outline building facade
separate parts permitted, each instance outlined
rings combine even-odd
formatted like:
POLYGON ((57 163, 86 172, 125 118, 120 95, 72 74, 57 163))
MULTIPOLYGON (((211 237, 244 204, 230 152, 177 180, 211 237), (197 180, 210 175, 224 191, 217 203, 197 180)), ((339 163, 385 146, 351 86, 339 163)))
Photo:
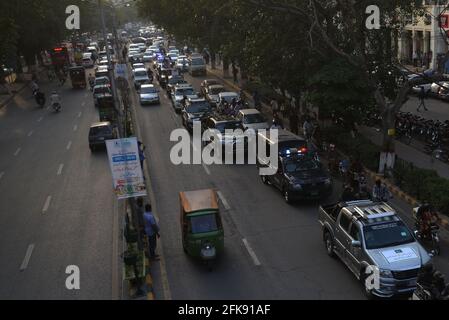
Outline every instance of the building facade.
POLYGON ((436 70, 443 71, 445 61, 448 50, 449 10, 445 11, 446 6, 433 4, 439 1, 424 1, 424 6, 427 12, 423 17, 409 17, 398 41, 398 52, 400 63, 426 69, 430 68, 436 70), (441 21, 436 18, 441 15, 441 21))

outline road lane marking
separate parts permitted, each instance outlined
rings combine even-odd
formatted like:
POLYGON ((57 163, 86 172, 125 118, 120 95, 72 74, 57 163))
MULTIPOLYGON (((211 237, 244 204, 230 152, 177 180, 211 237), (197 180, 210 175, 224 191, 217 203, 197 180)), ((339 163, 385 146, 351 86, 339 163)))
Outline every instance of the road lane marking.
POLYGON ((18 156, 19 152, 20 154, 21 148, 18 148, 14 154, 14 156, 18 156))
POLYGON ((22 272, 23 271, 26 269, 29 263, 35 245, 34 244, 30 244, 27 249, 24 259, 21 265, 19 270, 22 272))
POLYGON ((52 197, 50 196, 48 196, 44 205, 42 212, 45 213, 48 211, 52 197))
POLYGON ((73 131, 77 131, 78 127, 76 124, 73 129, 73 131))
POLYGON ((207 175, 211 175, 211 173, 207 165, 204 164, 202 165, 204 169, 207 174, 207 175))
POLYGON ((62 173, 63 167, 64 169, 64 164, 60 164, 59 169, 58 167, 57 175, 61 175, 62 173))
POLYGON ((217 193, 226 210, 229 210, 230 208, 230 206, 228 202, 224 196, 221 192, 222 191, 217 191, 217 193))
POLYGON ((253 262, 256 266, 260 266, 261 264, 256 255, 254 251, 250 245, 249 245, 248 241, 244 238, 242 240, 247 250, 253 261, 253 262))
POLYGON ((82 114, 82 112, 79 112, 78 117, 79 118, 81 118, 82 114))
POLYGON ((69 150, 70 149, 72 145, 72 141, 69 141, 67 146, 66 149, 69 150))
POLYGON ((5 173, 4 172, 0 172, 0 180, 1 180, 5 173))
POLYGON ((41 122, 43 120, 43 116, 41 116, 37 121, 37 122, 41 122))
POLYGON ((30 131, 27 136, 30 137, 32 136, 33 132, 34 131, 30 131))

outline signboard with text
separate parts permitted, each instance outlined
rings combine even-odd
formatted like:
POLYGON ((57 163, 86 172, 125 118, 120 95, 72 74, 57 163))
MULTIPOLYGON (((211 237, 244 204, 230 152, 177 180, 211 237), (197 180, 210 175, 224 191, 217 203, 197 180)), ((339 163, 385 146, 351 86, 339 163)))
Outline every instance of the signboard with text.
POLYGON ((147 194, 139 157, 138 143, 136 138, 127 138, 123 139, 109 140, 106 142, 109 161, 112 174, 114 191, 118 199, 124 199, 128 198, 146 196, 147 194))

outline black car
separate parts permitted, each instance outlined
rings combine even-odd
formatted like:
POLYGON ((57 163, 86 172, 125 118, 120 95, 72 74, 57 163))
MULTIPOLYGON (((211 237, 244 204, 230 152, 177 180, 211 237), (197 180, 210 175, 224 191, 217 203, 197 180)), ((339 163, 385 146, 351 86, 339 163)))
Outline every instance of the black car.
POLYGON ((89 132, 89 147, 92 152, 96 150, 98 146, 99 147, 105 147, 105 141, 115 139, 116 137, 114 130, 110 122, 98 122, 100 123, 95 123, 91 125, 89 132))
POLYGON ((272 185, 279 189, 284 197, 285 201, 289 203, 296 200, 321 199, 328 197, 332 192, 332 180, 329 174, 315 156, 303 148, 302 150, 292 149, 284 156, 279 156, 278 169, 274 175, 261 177, 263 183, 272 185))
POLYGON ((204 99, 188 99, 182 111, 182 120, 183 124, 189 131, 193 131, 193 122, 198 121, 202 122, 207 116, 209 114, 212 112, 212 108, 208 101, 204 99))

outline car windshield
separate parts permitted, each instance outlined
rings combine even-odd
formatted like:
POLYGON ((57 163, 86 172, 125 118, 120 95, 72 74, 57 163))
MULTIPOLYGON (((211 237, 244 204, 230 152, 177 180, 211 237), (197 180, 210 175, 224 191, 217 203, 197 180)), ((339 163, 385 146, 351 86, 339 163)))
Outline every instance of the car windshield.
POLYGON ((141 94, 156 93, 157 93, 157 89, 154 87, 142 87, 141 90, 141 94))
POLYGON ((90 129, 91 135, 108 135, 112 133, 112 131, 110 127, 108 126, 100 126, 98 127, 93 127, 90 129))
POLYGON ((143 77, 147 76, 147 72, 145 71, 136 71, 135 74, 135 76, 139 77, 143 77))
POLYGON ((318 162, 312 159, 300 159, 296 160, 288 161, 285 164, 285 172, 288 173, 293 173, 305 171, 318 169, 320 167, 319 166, 318 162))
POLYGON ((94 89, 94 93, 97 94, 111 93, 110 92, 110 91, 109 87, 103 86, 99 87, 97 87, 94 89))
POLYGON ((175 95, 178 96, 182 96, 187 95, 185 96, 195 95, 195 93, 193 89, 191 88, 186 88, 184 89, 177 89, 175 95))
POLYGON ((179 77, 175 77, 170 79, 169 80, 169 84, 185 83, 184 79, 183 79, 179 77))
POLYGON ((204 60, 200 58, 196 58, 198 59, 192 59, 191 63, 193 66, 200 65, 204 65, 204 60))
POLYGON ((229 121, 231 122, 217 123, 215 129, 217 129, 220 133, 224 134, 225 132, 225 130, 231 130, 242 129, 241 127, 241 123, 237 121, 229 121))
POLYGON ((196 102, 187 107, 187 112, 190 113, 197 113, 206 112, 210 110, 210 105, 206 102, 196 102))
POLYGON ((220 93, 225 91, 226 90, 222 87, 219 87, 215 88, 211 88, 209 92, 210 94, 214 95, 218 95, 220 93))
POLYGON ((195 216, 190 218, 191 231, 193 234, 204 233, 213 232, 218 230, 218 227, 217 218, 215 214, 209 214, 207 215, 195 216))
POLYGON ((248 114, 244 116, 244 120, 242 121, 246 124, 250 124, 259 123, 267 122, 266 121, 262 115, 258 113, 254 113, 256 114, 248 114))
POLYGON ((365 244, 367 249, 375 249, 395 246, 402 245, 408 243, 414 242, 414 239, 407 227, 406 227, 402 221, 396 221, 375 225, 365 226, 363 230, 364 232, 365 244))

